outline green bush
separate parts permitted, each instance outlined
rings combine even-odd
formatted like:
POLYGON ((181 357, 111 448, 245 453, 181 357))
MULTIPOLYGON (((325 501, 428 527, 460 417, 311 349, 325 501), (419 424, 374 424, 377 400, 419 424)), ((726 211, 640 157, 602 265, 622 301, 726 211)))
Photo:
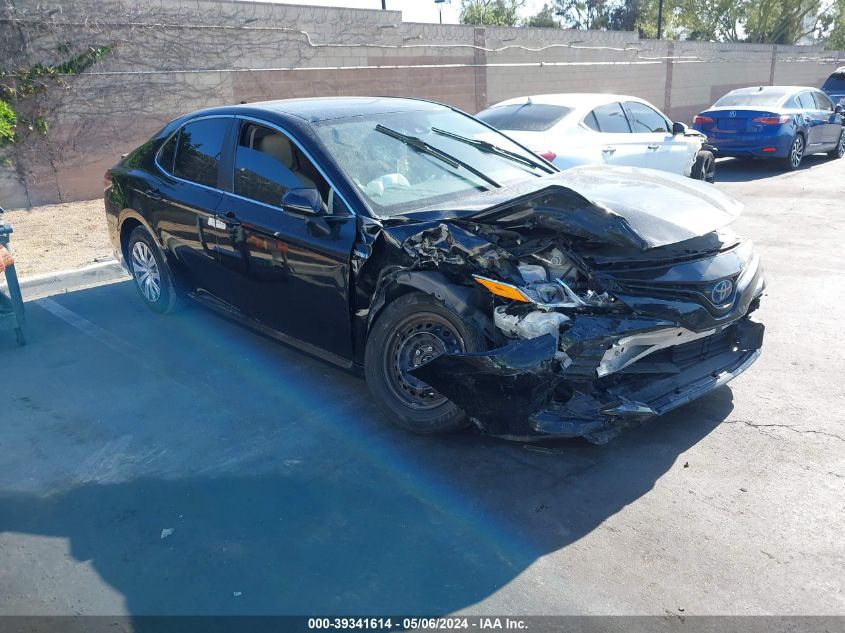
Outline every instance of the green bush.
POLYGON ((7 102, 0 100, 0 147, 4 146, 13 142, 15 138, 15 128, 17 120, 14 110, 7 102))

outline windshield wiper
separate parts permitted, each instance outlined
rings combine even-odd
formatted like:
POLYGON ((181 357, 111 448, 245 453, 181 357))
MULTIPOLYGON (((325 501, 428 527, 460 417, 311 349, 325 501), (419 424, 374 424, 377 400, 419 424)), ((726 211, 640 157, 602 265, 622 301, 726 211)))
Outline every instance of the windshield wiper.
POLYGON ((460 167, 468 171, 489 184, 497 188, 502 187, 499 183, 472 166, 440 149, 431 145, 418 137, 410 136, 378 124, 374 130, 401 141, 418 152, 426 154, 435 157, 454 168, 460 167))
POLYGON ((548 173, 556 173, 549 166, 518 153, 499 147, 487 141, 469 138, 434 127, 432 127, 432 132, 458 141, 473 146, 483 152, 494 154, 500 156, 529 167, 538 168, 548 173))

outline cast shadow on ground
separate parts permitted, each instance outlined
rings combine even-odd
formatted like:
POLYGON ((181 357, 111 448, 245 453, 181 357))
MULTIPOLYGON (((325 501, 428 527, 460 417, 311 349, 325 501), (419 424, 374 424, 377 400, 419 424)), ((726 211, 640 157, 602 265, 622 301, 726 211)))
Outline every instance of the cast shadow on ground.
MULTIPOLYGON (((789 173, 785 168, 781 166, 781 161, 777 159, 768 160, 754 159, 726 158, 718 161, 715 179, 716 183, 725 182, 744 182, 769 178, 789 173)), ((810 170, 825 164, 830 161, 826 154, 815 154, 809 156, 805 156, 797 171, 810 170)))
MULTIPOLYGON (((577 440, 548 443, 538 448, 489 439, 470 432, 438 438, 414 437, 392 427, 362 395, 364 381, 243 330, 198 308, 170 318, 155 317, 154 326, 166 345, 143 344, 167 367, 178 367, 196 329, 214 337, 216 347, 205 354, 230 359, 234 369, 242 358, 261 371, 246 375, 236 391, 248 393, 253 410, 284 411, 284 403, 268 384, 314 384, 324 410, 318 421, 296 422, 283 434, 267 434, 261 458, 237 462, 240 441, 252 452, 268 426, 243 426, 239 434, 227 429, 225 443, 203 439, 221 432, 225 424, 205 415, 204 420, 168 420, 153 429, 154 441, 172 448, 165 466, 152 462, 141 471, 132 456, 139 435, 123 446, 129 457, 111 468, 108 480, 95 475, 47 495, 9 492, 0 469, 0 531, 65 538, 76 561, 89 561, 103 580, 123 595, 130 615, 167 614, 444 614, 471 606, 510 583, 540 557, 570 545, 649 492, 681 455, 718 425, 732 410, 732 393, 727 387, 650 425, 629 431, 601 448, 577 440), (202 456, 189 451, 191 432, 202 456)), ((126 364, 107 349, 101 357, 72 354, 74 345, 91 345, 86 336, 30 303, 30 347, 15 352, 22 367, 26 355, 45 354, 45 345, 68 345, 70 360, 51 369, 63 373, 68 389, 85 389, 86 362, 126 364)), ((128 283, 58 299, 71 310, 93 320, 97 310, 117 309, 125 331, 141 342, 152 317, 142 307, 139 312, 128 283)), ((130 434, 137 421, 105 406, 96 424, 120 437, 130 434)), ((41 451, 51 460, 48 427, 33 413, 25 433, 40 433, 41 451)), ((175 407, 190 387, 181 373, 178 386, 162 396, 175 407)), ((23 388, 13 380, 6 390, 13 394, 23 388)), ((92 438, 86 451, 94 453, 101 446, 92 438)), ((561 586, 561 604, 565 604, 567 588, 561 586)))

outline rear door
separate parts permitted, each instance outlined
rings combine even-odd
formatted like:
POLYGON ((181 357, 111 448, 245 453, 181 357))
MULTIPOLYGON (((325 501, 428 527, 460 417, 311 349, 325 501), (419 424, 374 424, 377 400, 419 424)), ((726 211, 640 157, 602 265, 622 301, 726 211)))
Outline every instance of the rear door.
POLYGON ((246 118, 237 118, 233 143, 228 190, 219 208, 217 219, 227 227, 218 237, 217 245, 227 279, 226 300, 252 318, 275 330, 313 347, 310 351, 347 359, 352 357, 349 285, 351 253, 356 234, 356 219, 350 208, 296 139, 277 126, 246 118), (312 216, 281 206, 282 197, 288 190, 303 188, 317 189, 323 202, 323 214, 312 216))
POLYGON ((676 137, 671 133, 672 125, 664 116, 653 108, 640 102, 629 101, 624 104, 634 135, 643 139, 646 145, 647 167, 682 175, 687 174, 694 158, 690 151, 690 147, 682 135, 676 137))
POLYGON ((593 140, 606 164, 621 166, 647 167, 646 143, 637 135, 631 134, 631 127, 622 105, 618 101, 596 107, 584 118, 584 124, 596 133, 593 140))
POLYGON ((193 289, 206 291, 217 296, 220 292, 219 261, 215 249, 218 224, 214 216, 224 195, 220 189, 221 165, 227 136, 233 123, 232 116, 208 116, 189 121, 171 136, 163 145, 155 160, 161 173, 158 185, 142 193, 149 199, 153 224, 169 251, 175 254, 175 265, 185 273, 184 277, 193 289))
POLYGON ((813 91, 812 95, 814 99, 821 119, 820 124, 823 126, 822 141, 825 145, 833 146, 838 142, 842 129, 842 124, 841 117, 835 113, 833 103, 822 91, 813 91))
POLYGON ((808 151, 813 151, 825 144, 825 136, 826 132, 825 127, 827 118, 819 108, 815 100, 811 91, 799 93, 798 100, 802 109, 801 117, 804 124, 807 137, 807 145, 808 151))

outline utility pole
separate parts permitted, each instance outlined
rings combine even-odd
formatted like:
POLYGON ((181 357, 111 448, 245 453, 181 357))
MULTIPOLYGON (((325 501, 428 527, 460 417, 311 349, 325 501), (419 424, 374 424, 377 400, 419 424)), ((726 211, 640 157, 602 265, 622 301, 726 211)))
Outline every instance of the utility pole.
POLYGON ((662 30, 663 8, 663 0, 659 0, 658 14, 657 33, 657 38, 659 41, 662 37, 662 30))
POLYGON ((386 10, 386 0, 381 0, 381 6, 382 10, 386 10))

